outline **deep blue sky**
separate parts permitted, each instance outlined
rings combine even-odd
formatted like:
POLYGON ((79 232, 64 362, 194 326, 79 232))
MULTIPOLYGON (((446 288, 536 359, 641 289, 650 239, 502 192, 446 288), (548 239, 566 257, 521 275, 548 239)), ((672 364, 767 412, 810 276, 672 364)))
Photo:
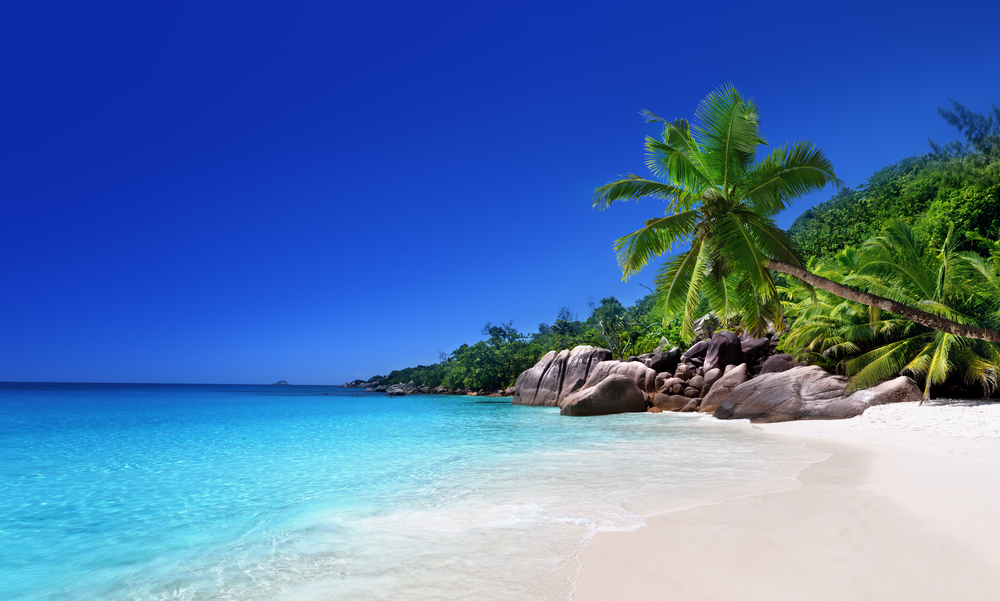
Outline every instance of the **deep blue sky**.
MULTIPOLYGON (((763 132, 772 143, 809 138, 826 150, 843 182, 856 187, 880 167, 926 150, 928 137, 943 142, 958 136, 934 111, 951 97, 980 112, 1000 101, 999 4, 994 2, 856 3, 391 3, 103 3, 7 2, 0 16, 1 83, 0 381, 274 382, 329 384, 437 360, 438 353, 478 339, 484 322, 510 321, 529 333, 567 304, 584 317, 589 299, 613 295, 628 303, 642 295, 653 271, 622 284, 611 241, 663 211, 657 203, 619 206, 601 214, 590 207, 591 190, 620 174, 643 171, 642 136, 659 131, 637 117, 643 107, 668 118, 691 117, 699 100, 723 82, 731 82, 762 106, 763 132)), ((780 222, 786 227, 803 209, 832 195, 827 191, 798 203, 780 222)))

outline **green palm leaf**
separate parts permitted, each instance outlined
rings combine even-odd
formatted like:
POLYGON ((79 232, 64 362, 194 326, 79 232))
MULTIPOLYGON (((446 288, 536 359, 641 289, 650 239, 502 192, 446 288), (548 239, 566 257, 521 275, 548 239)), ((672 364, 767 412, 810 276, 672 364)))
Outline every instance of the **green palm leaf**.
POLYGON ((616 240, 614 247, 625 280, 648 264, 650 260, 671 250, 678 241, 689 235, 692 226, 699 216, 694 210, 678 214, 646 221, 643 228, 616 240))

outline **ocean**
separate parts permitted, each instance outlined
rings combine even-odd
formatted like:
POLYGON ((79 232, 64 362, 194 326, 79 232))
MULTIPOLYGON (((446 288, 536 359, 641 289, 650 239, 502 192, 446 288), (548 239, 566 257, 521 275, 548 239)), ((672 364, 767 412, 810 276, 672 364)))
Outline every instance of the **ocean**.
POLYGON ((581 418, 560 417, 557 409, 510 405, 510 399, 444 396, 393 397, 337 387, 303 386, 55 384, 0 384, 0 598, 8 601, 141 600, 360 600, 571 599, 579 569, 577 552, 596 531, 641 528, 645 517, 681 508, 797 487, 796 473, 825 456, 787 440, 758 432, 748 424, 686 414, 634 414, 581 418))

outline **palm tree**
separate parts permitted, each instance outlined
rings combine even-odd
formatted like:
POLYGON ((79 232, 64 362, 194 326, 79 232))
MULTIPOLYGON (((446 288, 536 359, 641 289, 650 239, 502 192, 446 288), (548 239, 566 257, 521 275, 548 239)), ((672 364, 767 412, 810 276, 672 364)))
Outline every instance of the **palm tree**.
MULTIPOLYGON (((902 372, 924 382, 924 399, 930 398, 931 386, 943 383, 954 374, 960 375, 968 386, 980 387, 987 397, 997 388, 1000 365, 1000 353, 996 346, 982 341, 933 330, 895 316, 886 316, 851 301, 840 300, 828 293, 811 294, 802 288, 793 285, 781 289, 792 300, 785 303, 788 313, 796 315, 782 343, 794 349, 800 358, 836 360, 840 368, 852 377, 850 389, 860 389, 902 372)), ((996 308, 996 297, 976 287, 988 282, 979 271, 981 256, 957 251, 958 239, 951 230, 940 248, 931 247, 925 233, 913 230, 901 221, 890 219, 881 235, 867 242, 860 252, 849 247, 837 255, 832 263, 820 266, 820 272, 829 279, 872 291, 964 324, 975 324, 984 302, 996 308)))
POLYGON ((646 137, 647 166, 662 182, 632 174, 595 189, 593 204, 602 211, 617 201, 656 198, 667 201, 665 216, 648 220, 641 229, 616 240, 615 247, 625 280, 653 260, 686 241, 691 247, 663 264, 656 279, 657 291, 664 305, 664 319, 682 314, 682 336, 693 339, 695 310, 703 293, 719 317, 741 316, 752 333, 761 335, 771 322, 782 328, 784 315, 770 271, 785 273, 841 297, 896 314, 926 326, 955 335, 1000 343, 1000 332, 953 321, 943 316, 915 309, 894 300, 857 290, 807 271, 801 265, 786 234, 774 223, 774 217, 792 200, 830 185, 840 185, 824 152, 807 141, 782 145, 757 158, 758 147, 766 144, 759 131, 759 109, 752 99, 743 99, 734 87, 727 84, 709 94, 696 108, 694 128, 684 118, 670 122, 643 110, 647 122, 664 122, 662 139, 646 137))

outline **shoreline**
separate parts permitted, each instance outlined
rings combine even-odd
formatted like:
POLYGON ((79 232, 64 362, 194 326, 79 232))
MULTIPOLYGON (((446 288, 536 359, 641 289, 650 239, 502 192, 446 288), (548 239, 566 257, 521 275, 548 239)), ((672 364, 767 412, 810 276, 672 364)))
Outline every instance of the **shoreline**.
POLYGON ((619 598, 635 600, 818 600, 862 599, 893 600, 986 599, 1000 590, 1000 516, 994 498, 1000 490, 1000 439, 992 433, 1000 426, 1000 403, 966 403, 876 408, 849 420, 783 422, 752 425, 764 435, 792 438, 831 457, 808 466, 796 478, 803 484, 793 490, 743 498, 647 517, 646 526, 631 532, 597 532, 577 555, 581 566, 573 601, 593 601, 619 598), (955 438, 955 433, 988 435, 977 438, 955 438))

